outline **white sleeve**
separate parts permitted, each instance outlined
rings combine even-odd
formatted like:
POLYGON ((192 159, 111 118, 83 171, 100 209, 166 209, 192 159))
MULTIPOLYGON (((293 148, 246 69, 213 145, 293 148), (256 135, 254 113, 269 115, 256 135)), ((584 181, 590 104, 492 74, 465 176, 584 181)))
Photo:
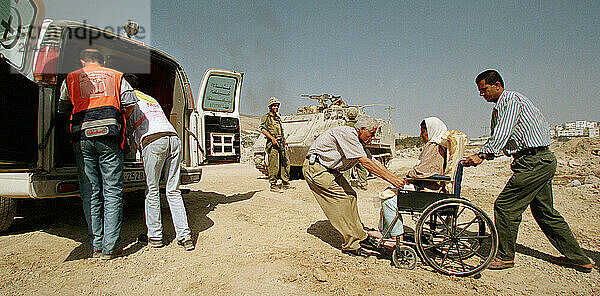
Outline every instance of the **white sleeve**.
POLYGON ((62 83, 61 88, 60 97, 57 108, 58 113, 69 113, 73 107, 68 91, 67 82, 66 78, 62 83))

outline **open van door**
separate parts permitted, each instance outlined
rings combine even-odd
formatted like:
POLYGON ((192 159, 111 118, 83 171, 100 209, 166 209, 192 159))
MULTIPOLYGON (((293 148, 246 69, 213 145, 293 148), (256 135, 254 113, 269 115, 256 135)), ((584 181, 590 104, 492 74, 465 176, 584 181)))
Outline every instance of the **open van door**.
POLYGON ((39 127, 38 116, 40 100, 39 87, 33 80, 32 63, 38 36, 45 12, 42 0, 23 1, 7 0, 0 0, 0 113, 0 126, 5 127, 0 130, 0 138, 5 140, 0 141, 0 171, 5 172, 21 171, 38 167, 40 155, 38 148, 39 140, 39 127))
POLYGON ((45 14, 45 7, 42 0, 0 0, 0 56, 8 62, 15 70, 31 79, 32 79, 32 71, 31 67, 40 30, 45 14))
MULTIPOLYGON (((39 127, 38 116, 40 100, 39 87, 33 80, 32 67, 33 58, 42 22, 45 15, 45 8, 41 0, 0 0, 0 113, 0 140, 0 172, 10 172, 1 176, 2 188, 3 193, 12 191, 14 188, 12 180, 26 178, 26 171, 41 166, 39 160, 41 153, 38 148, 39 138, 39 127)), ((9 228, 16 213, 16 201, 3 195, 0 199, 0 232, 9 228)))
POLYGON ((205 73, 200 87, 196 109, 191 115, 190 124, 191 133, 189 142, 198 144, 190 146, 192 164, 239 162, 241 155, 239 100, 240 102, 243 73, 216 69, 209 69, 205 73))

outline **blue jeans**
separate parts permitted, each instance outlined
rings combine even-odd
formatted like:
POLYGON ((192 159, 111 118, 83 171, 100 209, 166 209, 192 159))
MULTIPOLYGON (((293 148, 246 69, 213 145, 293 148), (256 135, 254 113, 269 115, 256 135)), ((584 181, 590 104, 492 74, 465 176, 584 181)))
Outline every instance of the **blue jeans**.
POLYGON ((166 195, 175 229, 176 235, 178 240, 186 239, 191 237, 191 232, 188 224, 185 207, 183 201, 180 190, 178 189, 180 176, 180 162, 181 140, 176 136, 164 136, 155 140, 142 149, 142 155, 147 184, 145 204, 146 223, 148 230, 148 238, 157 240, 163 238, 162 231, 160 196, 159 190, 161 175, 163 175, 166 181, 166 195))
POLYGON ((100 250, 106 254, 111 254, 119 248, 121 243, 120 235, 123 216, 123 155, 118 137, 99 137, 95 139, 86 139, 74 142, 73 147, 79 174, 80 194, 82 199, 84 213, 88 227, 88 232, 92 249, 96 251, 100 250))
MULTIPOLYGON (((398 210, 397 207, 397 196, 395 196, 381 201, 381 216, 379 228, 383 235, 387 231, 396 215, 398 210)), ((394 237, 401 235, 404 233, 402 216, 400 216, 391 230, 389 236, 394 237)))

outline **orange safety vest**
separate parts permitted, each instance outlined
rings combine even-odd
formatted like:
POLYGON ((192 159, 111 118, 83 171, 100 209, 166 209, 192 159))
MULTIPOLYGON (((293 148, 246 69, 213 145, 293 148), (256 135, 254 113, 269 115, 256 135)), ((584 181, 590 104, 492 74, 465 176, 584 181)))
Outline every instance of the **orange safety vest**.
POLYGON ((67 85, 70 99, 73 105, 73 110, 71 116, 71 132, 74 140, 88 139, 100 136, 120 136, 122 141, 122 147, 124 142, 125 120, 124 115, 121 111, 120 101, 121 83, 123 73, 94 64, 90 64, 78 70, 72 72, 67 75, 67 85))

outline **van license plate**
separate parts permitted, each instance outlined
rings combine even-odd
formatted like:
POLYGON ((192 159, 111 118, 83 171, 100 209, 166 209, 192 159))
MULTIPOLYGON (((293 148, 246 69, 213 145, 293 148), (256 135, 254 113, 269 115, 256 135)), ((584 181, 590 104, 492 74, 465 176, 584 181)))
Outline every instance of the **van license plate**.
POLYGON ((145 181, 145 176, 144 171, 128 171, 124 172, 124 181, 126 182, 130 182, 145 181))

